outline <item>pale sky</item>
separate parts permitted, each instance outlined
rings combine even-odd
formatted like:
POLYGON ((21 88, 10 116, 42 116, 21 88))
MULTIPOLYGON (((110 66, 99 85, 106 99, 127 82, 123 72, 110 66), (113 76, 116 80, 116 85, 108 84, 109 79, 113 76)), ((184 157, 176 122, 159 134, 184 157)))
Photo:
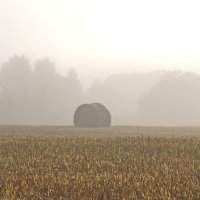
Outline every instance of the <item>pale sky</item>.
POLYGON ((194 71, 200 73, 200 1, 194 0, 97 0, 0 0, 0 62, 5 61, 14 54, 25 55, 33 61, 38 58, 49 57, 56 62, 58 71, 64 73, 71 67, 75 67, 77 70, 81 79, 86 87, 93 80, 97 78, 101 78, 110 73, 121 72, 128 73, 138 71, 147 71, 163 69, 168 70, 173 70, 194 71))

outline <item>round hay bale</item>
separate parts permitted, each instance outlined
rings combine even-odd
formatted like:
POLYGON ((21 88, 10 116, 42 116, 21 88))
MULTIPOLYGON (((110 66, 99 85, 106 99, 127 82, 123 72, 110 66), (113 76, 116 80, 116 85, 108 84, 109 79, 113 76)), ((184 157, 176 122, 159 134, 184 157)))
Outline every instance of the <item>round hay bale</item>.
POLYGON ((94 106, 94 107, 97 111, 100 116, 100 122, 101 126, 105 127, 109 127, 111 124, 111 115, 107 108, 103 105, 99 103, 93 103, 90 105, 94 106))
POLYGON ((111 117, 110 113, 106 108, 105 106, 99 103, 93 103, 91 104, 83 104, 78 107, 74 115, 74 125, 77 127, 109 127, 111 124, 111 117))

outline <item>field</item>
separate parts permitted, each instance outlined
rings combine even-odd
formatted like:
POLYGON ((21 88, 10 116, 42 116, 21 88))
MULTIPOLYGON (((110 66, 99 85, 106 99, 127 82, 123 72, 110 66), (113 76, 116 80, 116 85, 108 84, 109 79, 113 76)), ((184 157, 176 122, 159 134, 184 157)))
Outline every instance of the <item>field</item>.
POLYGON ((47 199, 86 200, 95 199, 102 200, 106 199, 110 200, 114 199, 163 200, 196 200, 200 199, 200 128, 170 128, 138 127, 116 127, 105 129, 76 129, 72 127, 51 127, 17 126, 0 126, 0 199, 47 199))

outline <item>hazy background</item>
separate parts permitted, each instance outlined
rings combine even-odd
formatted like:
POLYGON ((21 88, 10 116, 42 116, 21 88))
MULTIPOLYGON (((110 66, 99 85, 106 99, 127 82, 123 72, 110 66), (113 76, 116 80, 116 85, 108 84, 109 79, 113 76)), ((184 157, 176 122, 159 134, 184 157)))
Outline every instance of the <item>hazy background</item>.
POLYGON ((103 102, 110 110, 113 117, 113 124, 172 125, 200 125, 200 107, 198 103, 200 99, 199 83, 200 49, 200 2, 193 0, 143 0, 139 1, 127 0, 104 0, 100 1, 92 0, 75 0, 71 1, 65 0, 0 0, 0 22, 1 26, 0 37, 0 60, 1 64, 0 87, 0 99, 1 103, 0 118, 0 123, 12 123, 71 124, 74 110, 80 103, 89 102, 103 102))

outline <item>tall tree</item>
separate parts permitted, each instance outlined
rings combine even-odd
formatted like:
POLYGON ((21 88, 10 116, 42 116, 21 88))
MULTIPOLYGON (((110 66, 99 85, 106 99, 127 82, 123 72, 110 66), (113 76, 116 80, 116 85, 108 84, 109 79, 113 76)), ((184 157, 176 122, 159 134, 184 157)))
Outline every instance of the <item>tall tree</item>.
POLYGON ((29 96, 30 92, 29 88, 31 83, 31 67, 28 59, 24 56, 20 56, 14 55, 16 56, 11 57, 9 61, 5 63, 3 63, 1 68, 0 75, 1 96, 0 97, 0 107, 2 122, 6 122, 9 121, 15 123, 22 121, 25 119, 27 119, 29 103, 29 96))

